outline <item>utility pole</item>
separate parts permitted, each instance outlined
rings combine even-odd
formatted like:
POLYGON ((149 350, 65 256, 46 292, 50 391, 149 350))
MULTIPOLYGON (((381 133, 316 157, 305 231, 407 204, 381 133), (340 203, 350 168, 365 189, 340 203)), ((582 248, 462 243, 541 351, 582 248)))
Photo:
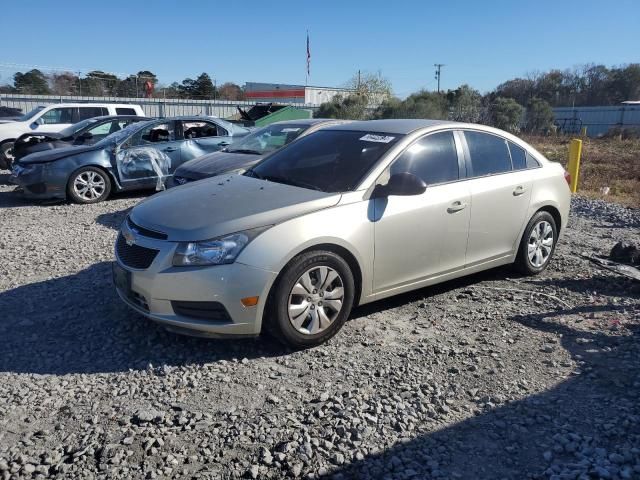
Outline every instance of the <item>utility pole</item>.
POLYGON ((81 83, 81 79, 80 77, 81 73, 82 72, 78 71, 78 88, 79 92, 78 95, 81 96, 82 96, 81 83))
POLYGON ((361 82, 361 72, 362 71, 358 70, 358 76, 357 89, 358 93, 360 92, 361 82))
POLYGON ((445 66, 445 64, 440 64, 438 63, 433 65, 436 69, 435 74, 435 78, 437 81, 437 91, 439 94, 440 90, 441 68, 445 66))

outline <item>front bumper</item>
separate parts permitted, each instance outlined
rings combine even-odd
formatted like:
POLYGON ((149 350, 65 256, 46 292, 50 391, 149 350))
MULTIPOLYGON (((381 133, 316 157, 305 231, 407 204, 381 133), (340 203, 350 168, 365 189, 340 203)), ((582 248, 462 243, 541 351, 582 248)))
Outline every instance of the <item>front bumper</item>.
POLYGON ((121 299, 130 307, 146 317, 163 325, 168 329, 179 333, 211 337, 256 335, 260 333, 263 313, 269 290, 278 273, 238 263, 206 267, 172 267, 173 256, 177 243, 146 238, 137 237, 136 245, 159 250, 149 268, 143 270, 130 268, 123 263, 116 250, 116 266, 114 266, 114 277, 123 272, 129 277, 126 282, 116 281, 116 290, 121 299), (227 318, 204 319, 177 313, 175 305, 187 302, 198 302, 217 303, 223 306, 228 314, 227 318), (241 302, 241 298, 259 296, 259 303, 253 307, 245 307, 241 302))
POLYGON ((41 164, 32 164, 24 167, 19 164, 15 164, 9 177, 9 182, 22 188, 24 195, 29 198, 40 199, 48 199, 57 198, 62 199, 66 198, 66 179, 62 176, 53 171, 52 165, 46 163, 41 164))

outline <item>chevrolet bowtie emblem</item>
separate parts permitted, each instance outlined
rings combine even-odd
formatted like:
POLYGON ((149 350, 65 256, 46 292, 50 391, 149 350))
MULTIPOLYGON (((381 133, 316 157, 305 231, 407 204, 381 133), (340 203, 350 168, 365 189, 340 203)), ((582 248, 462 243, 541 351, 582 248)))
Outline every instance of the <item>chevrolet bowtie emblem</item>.
POLYGON ((135 239, 136 241, 135 235, 130 231, 125 231, 127 230, 123 231, 123 236, 127 245, 131 246, 135 244, 135 239))

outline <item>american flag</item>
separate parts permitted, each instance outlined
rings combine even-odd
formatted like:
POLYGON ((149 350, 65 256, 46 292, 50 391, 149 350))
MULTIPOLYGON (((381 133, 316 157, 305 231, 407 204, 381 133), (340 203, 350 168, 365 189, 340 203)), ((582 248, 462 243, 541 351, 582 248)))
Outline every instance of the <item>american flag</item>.
POLYGON ((306 46, 307 54, 307 76, 310 75, 310 64, 311 56, 310 47, 310 43, 308 31, 307 32, 306 46))

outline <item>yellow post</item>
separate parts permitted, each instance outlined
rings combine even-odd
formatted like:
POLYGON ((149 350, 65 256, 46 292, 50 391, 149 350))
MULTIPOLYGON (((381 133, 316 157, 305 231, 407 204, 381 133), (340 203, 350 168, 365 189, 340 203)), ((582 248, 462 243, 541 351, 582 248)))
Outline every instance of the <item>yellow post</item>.
POLYGON ((568 169, 571 179, 570 189, 572 193, 576 193, 578 184, 582 144, 582 140, 577 139, 573 139, 570 144, 569 153, 569 160, 568 169))

